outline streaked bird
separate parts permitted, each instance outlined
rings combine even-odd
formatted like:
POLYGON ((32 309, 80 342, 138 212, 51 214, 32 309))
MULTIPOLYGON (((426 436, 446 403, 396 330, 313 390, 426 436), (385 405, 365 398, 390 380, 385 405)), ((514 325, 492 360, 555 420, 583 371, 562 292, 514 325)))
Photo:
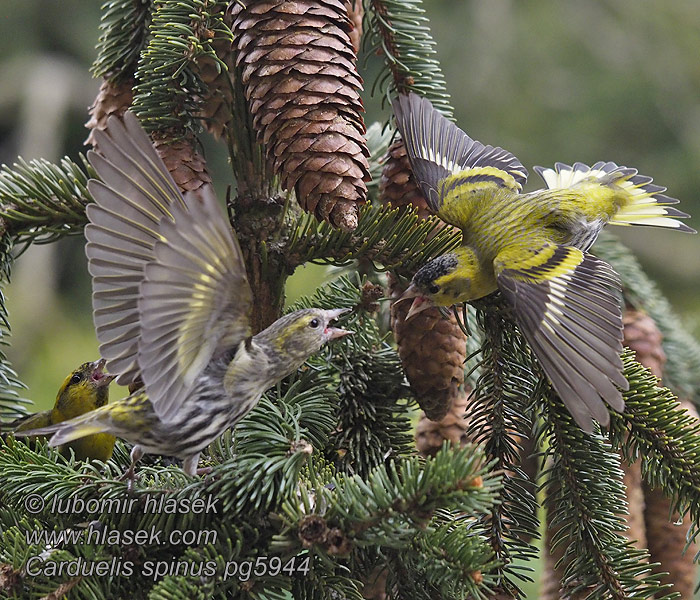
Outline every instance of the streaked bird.
POLYGON ((139 376, 144 385, 129 396, 69 421, 32 432, 54 434, 49 443, 56 446, 103 431, 133 442, 131 471, 143 452, 175 456, 183 459, 185 473, 195 474, 201 450, 250 411, 265 390, 296 369, 325 343, 351 332, 331 326, 331 322, 348 309, 303 309, 284 316, 256 335, 251 335, 250 315, 252 298, 240 247, 220 206, 211 193, 182 195, 134 115, 127 111, 123 121, 111 116, 104 132, 94 131, 102 156, 93 151, 87 156, 102 181, 91 180, 88 186, 95 202, 87 207, 86 251, 93 290, 93 313, 101 353, 120 384, 137 386, 139 376))
MULTIPOLYGON (((84 363, 67 376, 60 387, 53 408, 21 418, 6 426, 16 433, 24 435, 30 431, 59 424, 73 418, 107 405, 109 397, 109 385, 115 376, 104 373, 105 359, 84 363)), ((111 457, 116 437, 107 433, 97 433, 65 444, 58 449, 67 456, 70 448, 78 460, 98 459, 105 462, 111 457)))
POLYGON ((428 100, 413 94, 399 96, 393 103, 398 129, 404 141, 413 173, 432 211, 445 221, 462 229, 463 243, 458 249, 435 259, 418 270, 402 299, 414 298, 408 317, 431 305, 446 306, 475 300, 499 290, 512 308, 518 324, 554 388, 580 427, 592 432, 593 418, 606 427, 611 419, 604 401, 617 412, 625 409, 621 391, 629 388, 621 370, 622 330, 620 301, 621 285, 611 266, 587 252, 605 224, 649 226, 695 233, 678 219, 689 216, 671 206, 679 201, 664 195, 665 190, 635 170, 609 162, 599 162, 590 167, 576 162, 572 167, 558 162, 553 169, 535 167, 547 187, 531 193, 520 193, 529 173, 512 153, 497 147, 485 145, 473 139, 437 111, 428 100))

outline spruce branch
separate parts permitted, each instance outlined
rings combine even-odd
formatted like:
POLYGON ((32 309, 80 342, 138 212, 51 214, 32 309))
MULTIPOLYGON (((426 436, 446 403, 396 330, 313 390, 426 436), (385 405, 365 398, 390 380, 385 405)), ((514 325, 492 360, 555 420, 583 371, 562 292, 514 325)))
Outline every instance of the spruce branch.
POLYGON ((477 310, 477 320, 483 341, 479 366, 481 375, 476 382, 466 413, 470 415, 467 435, 477 443, 482 443, 487 460, 492 461, 495 469, 503 473, 503 488, 500 499, 485 520, 490 543, 502 569, 499 587, 515 597, 521 597, 522 592, 516 580, 531 581, 531 568, 514 565, 514 561, 531 562, 537 555, 537 549, 528 540, 539 538, 539 523, 534 481, 530 481, 522 467, 523 441, 532 436, 532 415, 531 406, 538 380, 537 371, 532 368, 532 360, 528 346, 497 299, 481 301, 488 304, 484 310, 477 310))
POLYGON ((369 35, 365 35, 363 43, 371 45, 367 54, 383 54, 386 67, 379 75, 372 91, 378 87, 383 96, 388 88, 394 94, 413 91, 429 99, 436 108, 448 117, 452 116, 453 112, 446 89, 446 82, 436 56, 436 44, 431 35, 428 18, 424 16, 423 2, 419 0, 365 0, 365 29, 369 35))
POLYGON ((611 444, 622 451, 626 459, 631 462, 640 459, 642 463, 642 475, 650 487, 662 489, 671 500, 672 510, 682 515, 689 514, 693 523, 688 539, 696 539, 700 531, 700 422, 681 407, 674 395, 667 388, 659 388, 657 378, 636 361, 632 352, 628 351, 623 355, 624 374, 630 383, 630 390, 624 394, 626 412, 621 416, 613 413, 611 444))
POLYGON ((459 600, 466 597, 481 600, 492 596, 497 582, 496 563, 483 531, 475 522, 461 523, 453 521, 441 524, 418 535, 413 545, 405 552, 393 554, 393 567, 389 581, 389 586, 396 589, 396 598, 424 598, 428 600, 436 597, 459 600), (396 576, 402 571, 420 573, 422 577, 410 580, 396 576), (400 559, 401 567, 397 569, 395 564, 400 559))
MULTIPOLYGON (((3 289, 9 283, 12 260, 12 252, 13 244, 8 233, 4 231, 0 236, 0 431, 3 421, 11 422, 27 413, 26 406, 32 402, 19 397, 19 391, 26 387, 20 380, 11 365, 4 351, 4 347, 9 346, 10 327, 3 289)), ((0 225, 6 224, 0 217, 0 225)))
POLYGON ((316 360, 331 367, 338 377, 338 401, 334 431, 325 453, 341 472, 365 475, 391 458, 406 455, 411 451, 412 441, 409 434, 410 425, 406 412, 406 398, 410 394, 405 384, 398 355, 380 332, 376 322, 363 306, 362 288, 364 281, 353 281, 350 277, 342 276, 319 290, 314 296, 300 301, 294 308, 314 306, 328 308, 351 305, 356 307, 355 311, 340 321, 344 327, 354 332, 345 343, 333 344, 325 348, 316 360))
POLYGON ((394 209, 389 206, 379 207, 365 205, 360 209, 358 227, 352 232, 336 230, 326 223, 318 221, 310 215, 302 214, 298 216, 285 250, 290 268, 308 262, 326 264, 343 265, 360 258, 370 260, 402 275, 411 276, 419 266, 431 259, 456 248, 461 241, 461 234, 443 229, 439 218, 420 219, 414 210, 394 209))
POLYGON ((96 46, 97 56, 90 70, 95 77, 104 77, 111 80, 127 77, 132 77, 138 62, 139 54, 145 43, 147 38, 151 4, 150 0, 109 0, 102 5, 102 14, 100 26, 101 33, 96 46))
POLYGON ((7 235, 11 236, 15 243, 26 244, 33 242, 40 243, 52 242, 66 235, 75 235, 81 233, 86 222, 85 207, 92 199, 87 189, 87 180, 96 175, 82 155, 81 158, 82 166, 65 156, 58 165, 42 159, 27 162, 21 159, 10 168, 4 164, 0 169, 0 217, 5 223, 7 235))
POLYGON ((200 0, 165 0, 156 4, 149 28, 149 42, 141 54, 136 76, 137 82, 133 108, 148 131, 169 129, 182 135, 195 133, 197 125, 197 115, 201 112, 203 101, 207 94, 207 89, 199 73, 197 62, 203 55, 221 65, 222 69, 228 68, 217 56, 213 44, 221 38, 232 40, 230 28, 223 21, 222 13, 225 3, 200 0))
POLYGON ((626 503, 622 481, 623 474, 620 465, 620 457, 600 434, 586 434, 574 423, 573 419, 549 385, 543 379, 541 389, 542 409, 546 417, 539 434, 546 438, 544 457, 548 462, 543 474, 549 525, 554 531, 552 538, 552 551, 565 546, 562 559, 565 565, 564 578, 561 584, 563 594, 585 593, 587 598, 595 599, 654 598, 674 598, 673 594, 667 595, 668 587, 659 583, 659 576, 651 572, 654 565, 650 565, 648 551, 636 549, 621 533, 625 528, 626 503))

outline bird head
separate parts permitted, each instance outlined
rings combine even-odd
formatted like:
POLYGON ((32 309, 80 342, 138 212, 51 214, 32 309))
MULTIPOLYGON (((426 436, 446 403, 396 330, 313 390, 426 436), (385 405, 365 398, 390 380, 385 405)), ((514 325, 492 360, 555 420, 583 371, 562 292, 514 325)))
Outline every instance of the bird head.
POLYGON ((105 358, 82 364, 65 379, 57 394, 55 409, 59 411, 64 419, 79 415, 104 405, 108 400, 108 392, 109 384, 117 376, 104 373, 105 358))
POLYGON ((478 267, 474 260, 473 254, 463 252, 459 250, 445 254, 434 259, 423 266, 414 274, 411 284, 398 301, 414 299, 406 319, 410 318, 422 311, 433 306, 450 306, 473 299, 472 293, 472 283, 478 267))
POLYGON ((341 328, 331 326, 332 321, 351 309, 336 309, 326 310, 314 308, 295 311, 282 317, 256 337, 256 341, 260 341, 259 336, 263 335, 267 342, 273 346, 275 353, 293 368, 297 367, 329 341, 353 333, 341 328))

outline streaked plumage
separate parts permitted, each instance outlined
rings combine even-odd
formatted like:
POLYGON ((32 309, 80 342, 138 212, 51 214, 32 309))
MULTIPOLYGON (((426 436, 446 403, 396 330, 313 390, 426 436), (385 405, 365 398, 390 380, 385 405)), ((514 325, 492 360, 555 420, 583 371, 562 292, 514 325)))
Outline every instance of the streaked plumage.
POLYGON ((285 316, 252 338, 249 319, 252 297, 239 245, 224 214, 211 193, 182 196, 134 115, 126 112, 123 122, 111 116, 105 132, 93 132, 103 156, 90 152, 88 158, 103 181, 91 180, 88 187, 95 201, 87 210, 90 223, 86 227, 88 267, 92 276, 94 318, 101 351, 111 372, 119 373, 118 384, 134 384, 140 375, 145 385, 128 397, 61 425, 45 428, 41 433, 56 432, 50 443, 56 445, 105 430, 134 443, 133 460, 145 452, 183 457, 187 474, 195 473, 200 451, 250 410, 265 390, 294 370, 326 342, 349 332, 328 325, 345 310, 305 309, 285 316))
MULTIPOLYGON (((19 434, 61 423, 108 404, 109 395, 109 384, 115 377, 102 372, 106 361, 102 360, 84 363, 66 377, 59 389, 53 409, 23 417, 7 426, 19 434)), ((115 440, 113 435, 105 433, 98 433, 70 442, 59 448, 66 455, 71 448, 77 460, 97 459, 105 462, 111 457, 115 440)))
POLYGON ((409 316, 433 304, 444 306, 475 300, 499 290, 512 306, 519 325, 553 386, 581 428, 591 432, 593 419, 607 426, 610 416, 602 400, 618 411, 625 409, 621 391, 629 387, 621 372, 622 329, 619 280, 609 265, 587 253, 605 224, 655 226, 687 232, 694 231, 677 219, 689 216, 670 206, 678 201, 663 194, 666 189, 653 184, 651 178, 611 162, 599 162, 590 167, 578 162, 571 167, 558 162, 553 169, 535 168, 548 187, 531 193, 520 193, 529 173, 516 157, 507 151, 475 141, 433 108, 429 101, 414 94, 399 97, 393 104, 398 128, 405 143, 412 169, 431 209, 445 221, 462 229, 463 246, 423 266, 416 274, 404 298, 415 298, 409 316))

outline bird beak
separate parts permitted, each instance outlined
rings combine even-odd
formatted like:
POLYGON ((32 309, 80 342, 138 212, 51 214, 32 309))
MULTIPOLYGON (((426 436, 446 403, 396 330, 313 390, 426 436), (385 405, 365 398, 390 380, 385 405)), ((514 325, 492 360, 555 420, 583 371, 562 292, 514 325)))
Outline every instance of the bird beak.
MULTIPOLYGON (((334 327, 326 327, 324 332, 328 341, 348 335, 353 334, 352 331, 334 327)), ((343 308, 339 309, 325 310, 324 313, 327 322, 329 323, 345 313, 350 312, 351 308, 343 308)))
POLYGON ((92 370, 91 379, 96 383, 97 387, 101 387, 106 386, 114 379, 115 379, 116 375, 106 374, 103 371, 106 361, 104 358, 102 358, 92 363, 92 370))
POLYGON ((434 306, 433 302, 429 299, 423 296, 415 285, 411 284, 397 301, 398 302, 410 299, 414 299, 405 319, 407 320, 419 313, 434 306))

